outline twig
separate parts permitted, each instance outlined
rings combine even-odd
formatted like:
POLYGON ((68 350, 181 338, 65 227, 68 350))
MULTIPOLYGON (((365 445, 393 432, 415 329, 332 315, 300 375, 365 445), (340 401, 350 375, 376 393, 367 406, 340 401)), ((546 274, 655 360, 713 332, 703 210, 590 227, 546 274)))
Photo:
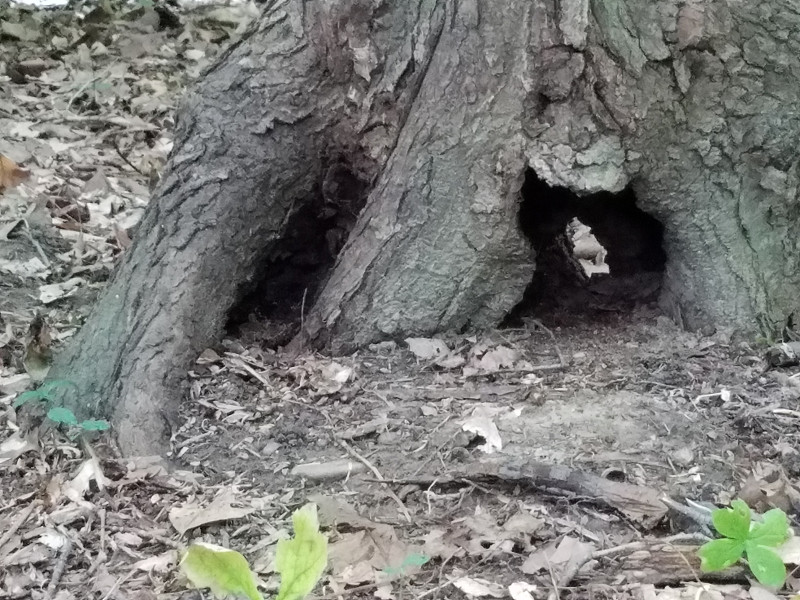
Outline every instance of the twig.
POLYGON ((308 287, 305 287, 303 293, 301 304, 300 321, 300 328, 302 332, 304 330, 305 314, 305 309, 308 287))
POLYGON ((117 580, 102 599, 103 600, 107 600, 112 597, 116 593, 120 586, 136 572, 136 568, 134 567, 125 575, 117 579, 117 580))
MULTIPOLYGON (((496 555, 501 545, 498 543, 493 546, 480 560, 471 566, 461 574, 461 577, 465 577, 487 562, 496 555)), ((448 586, 453 585, 454 581, 450 580, 440 584, 433 588, 417 595, 417 600, 421 600, 421 599, 438 592, 448 586)), ((442 569, 444 566, 443 562, 442 569)))
POLYGON ((567 364, 559 347, 555 337, 551 330, 546 327, 538 320, 532 320, 531 322, 536 326, 547 333, 550 337, 553 343, 555 351, 558 357, 560 364, 562 368, 568 365, 567 364))
POLYGON ((379 585, 376 583, 368 583, 337 592, 328 593, 321 596, 316 596, 317 600, 331 600, 337 598, 341 598, 345 596, 349 596, 354 594, 376 588, 379 585))
POLYGON ((40 245, 33 237, 29 223, 26 217, 23 220, 25 227, 24 229, 26 236, 37 251, 46 267, 50 267, 51 263, 40 245))
POLYGON ((126 163, 139 174, 143 176, 147 176, 139 168, 134 165, 122 151, 119 145, 118 141, 119 137, 112 137, 112 144, 115 149, 120 157, 126 163))
POLYGON ((58 559, 54 567, 50 583, 49 583, 46 591, 45 598, 48 600, 53 597, 66 567, 66 563, 72 550, 73 544, 72 540, 68 537, 64 536, 65 543, 61 547, 58 555, 58 559))
POLYGON ((245 370, 263 384, 267 389, 271 389, 271 387, 268 379, 267 379, 244 361, 240 355, 230 352, 226 352, 225 354, 234 365, 245 370))
MULTIPOLYGON (((648 540, 631 542, 593 552, 582 560, 572 564, 568 570, 563 573, 557 582, 553 582, 557 594, 559 589, 567 587, 583 566, 592 560, 594 560, 625 551, 641 550, 650 547, 654 544, 665 544, 672 546, 672 542, 683 541, 693 541, 704 542, 709 540, 709 537, 696 533, 682 533, 664 538, 653 538, 648 540)), ((682 554, 684 561, 694 573, 694 570, 682 554)))
POLYGON ((704 543, 710 541, 712 538, 702 533, 696 532, 686 532, 677 534, 663 538, 662 542, 670 543, 682 541, 691 541, 699 543, 704 543))
POLYGON ((116 66, 117 60, 113 63, 105 68, 97 75, 88 79, 82 84, 69 100, 66 109, 67 111, 71 110, 72 105, 85 90, 96 82, 110 75, 112 67, 116 66))
POLYGON ((524 372, 547 371, 555 371, 564 369, 568 366, 565 364, 545 364, 528 366, 523 369, 511 368, 513 369, 500 369, 475 373, 471 373, 465 376, 466 379, 470 379, 480 377, 484 377, 493 376, 501 374, 518 374, 524 372))
MULTIPOLYGON (((418 468, 412 475, 412 477, 416 477, 435 457, 439 456, 439 452, 446 446, 451 443, 452 439, 447 439, 438 446, 433 452, 429 452, 427 458, 422 462, 418 468)), ((447 422, 451 419, 451 415, 449 415, 427 435, 429 439, 433 434, 447 422)), ((420 448, 413 451, 415 453, 422 450, 427 446, 428 442, 420 448)))
POLYGON ((359 454, 348 444, 344 440, 339 439, 335 440, 352 456, 366 466, 385 487, 388 494, 398 505, 401 511, 408 522, 411 523, 412 521, 410 514, 400 498, 395 493, 390 487, 388 483, 377 468, 365 458, 359 454))
MULTIPOLYGON (((37 500, 33 500, 22 513, 17 520, 0 538, 0 550, 5 545, 16 532, 27 520, 33 511, 41 503, 37 500)), ((4 557, 4 553, 0 552, 0 558, 4 557)))
POLYGON ((548 594, 548 600, 559 600, 560 596, 559 587, 566 587, 569 583, 574 575, 580 567, 588 561, 582 561, 582 564, 575 564, 574 574, 570 568, 569 573, 565 573, 557 582, 553 569, 545 555, 545 560, 548 564, 547 565, 550 578, 553 587, 552 591, 548 594), (560 581, 565 580, 566 582, 563 586, 560 581), (566 575, 570 578, 566 580, 566 575))
POLYGON ((603 557, 620 552, 628 550, 639 550, 645 548, 646 544, 642 541, 635 541, 604 549, 593 552, 590 559, 594 559, 603 557))

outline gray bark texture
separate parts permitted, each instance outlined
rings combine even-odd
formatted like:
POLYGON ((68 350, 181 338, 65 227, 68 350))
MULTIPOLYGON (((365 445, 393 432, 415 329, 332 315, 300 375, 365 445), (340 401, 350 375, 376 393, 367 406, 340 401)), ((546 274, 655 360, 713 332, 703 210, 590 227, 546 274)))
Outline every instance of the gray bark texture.
POLYGON ((133 454, 164 450, 168 424, 183 394, 180 384, 197 353, 219 340, 229 312, 258 274, 261 263, 281 239, 292 216, 312 198, 340 158, 370 186, 366 203, 292 346, 320 346, 341 353, 376 340, 496 325, 520 299, 535 270, 535 255, 518 224, 521 184, 529 167, 543 180, 581 194, 634 188, 640 207, 664 223, 667 263, 660 303, 686 327, 726 326, 748 333, 778 330, 800 306, 800 209, 797 147, 800 137, 800 12, 794 0, 743 2, 736 0, 497 0, 489 4, 473 0, 277 0, 266 5, 260 24, 197 82, 180 109, 174 151, 135 240, 89 319, 54 367, 53 376, 75 380, 81 389, 80 404, 86 413, 112 415, 122 450, 133 454))

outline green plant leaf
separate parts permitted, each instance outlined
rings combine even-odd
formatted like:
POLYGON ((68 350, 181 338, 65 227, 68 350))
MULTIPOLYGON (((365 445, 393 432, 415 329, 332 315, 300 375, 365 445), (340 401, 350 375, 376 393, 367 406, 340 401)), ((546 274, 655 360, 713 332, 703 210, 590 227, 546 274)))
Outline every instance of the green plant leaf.
POLYGON ((277 545, 275 563, 276 571, 281 575, 281 583, 277 600, 300 600, 310 592, 319 580, 327 564, 327 538, 319 532, 319 525, 316 505, 308 504, 292 514, 295 537, 288 540, 280 540, 277 545))
POLYGON ((78 424, 76 416, 70 409, 63 407, 53 407, 47 411, 47 418, 56 423, 74 426, 78 424))
POLYGON ((104 420, 98 420, 90 419, 79 422, 77 426, 86 431, 104 431, 109 429, 110 425, 108 421, 104 420))
POLYGON ((35 390, 31 390, 24 392, 18 396, 12 406, 16 408, 30 401, 35 400, 46 402, 50 402, 53 400, 52 393, 59 388, 72 387, 77 390, 78 388, 76 384, 69 380, 54 380, 43 383, 40 387, 35 390))
POLYGON ((42 393, 38 390, 29 390, 20 394, 15 400, 13 404, 13 408, 17 408, 21 406, 30 401, 43 401, 44 397, 42 393))
POLYGON ((199 542, 191 545, 182 559, 180 565, 181 569, 193 585, 198 588, 210 588, 213 594, 218 598, 229 596, 242 595, 251 600, 264 600, 257 589, 255 577, 250 569, 246 559, 238 552, 216 545, 199 542))
POLYGON ((742 540, 747 539, 750 530, 751 518, 751 514, 749 506, 743 500, 737 499, 731 503, 731 507, 714 510, 712 513, 712 519, 715 529, 722 535, 730 538, 742 540))
POLYGON ((728 538, 720 538, 706 543, 701 546, 698 551, 698 555, 701 560, 701 570, 707 572, 720 571, 736 563, 741 557, 745 549, 745 541, 728 538))
POLYGON ((769 587, 778 588, 782 587, 786 578, 786 568, 781 558, 771 548, 751 542, 747 542, 746 549, 747 558, 750 569, 757 579, 761 584, 769 587))
POLYGON ((388 566, 383 569, 383 572, 390 576, 401 575, 409 568, 421 566, 429 562, 430 558, 429 556, 419 553, 414 553, 405 557, 402 562, 398 567, 388 566))
POLYGON ((748 540, 761 546, 775 547, 783 543, 788 537, 790 533, 786 514, 781 509, 772 509, 763 514, 761 521, 753 524, 748 536, 748 540))

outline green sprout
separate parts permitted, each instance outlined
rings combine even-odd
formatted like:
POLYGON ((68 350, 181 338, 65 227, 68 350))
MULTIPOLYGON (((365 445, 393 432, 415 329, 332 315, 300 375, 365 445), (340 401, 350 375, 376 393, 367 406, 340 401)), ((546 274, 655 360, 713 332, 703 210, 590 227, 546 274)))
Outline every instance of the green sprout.
MULTIPOLYGON (((327 564, 327 538, 320 532, 315 504, 308 504, 292 514, 295 535, 293 539, 281 540, 277 543, 275 566, 282 580, 276 600, 300 600, 309 594, 318 582, 327 564)), ((197 588, 210 588, 213 595, 219 598, 234 595, 242 596, 250 600, 262 600, 262 595, 258 592, 256 579, 246 560, 240 553, 223 547, 198 542, 191 545, 179 565, 189 581, 197 588)))
POLYGON ((786 515, 781 509, 772 509, 763 514, 760 521, 751 522, 751 509, 741 498, 732 502, 730 508, 719 509, 712 512, 712 521, 715 528, 724 537, 708 542, 699 548, 698 553, 701 560, 701 569, 705 572, 720 571, 736 563, 745 557, 751 571, 758 581, 765 586, 780 588, 784 583, 786 576, 786 569, 783 561, 774 549, 784 543, 791 534, 786 515))
POLYGON ((79 421, 73 411, 68 408, 57 405, 57 390, 67 387, 78 388, 74 382, 67 380, 53 380, 43 384, 37 389, 24 392, 14 401, 13 407, 17 408, 29 402, 35 402, 47 405, 49 409, 46 415, 48 419, 58 425, 65 425, 71 428, 86 431, 103 431, 109 429, 110 424, 104 420, 90 419, 79 421))
POLYGON ((384 573, 389 576, 404 576, 409 569, 422 566, 430 561, 430 557, 426 555, 418 553, 414 553, 405 557, 399 566, 388 566, 383 569, 384 573))

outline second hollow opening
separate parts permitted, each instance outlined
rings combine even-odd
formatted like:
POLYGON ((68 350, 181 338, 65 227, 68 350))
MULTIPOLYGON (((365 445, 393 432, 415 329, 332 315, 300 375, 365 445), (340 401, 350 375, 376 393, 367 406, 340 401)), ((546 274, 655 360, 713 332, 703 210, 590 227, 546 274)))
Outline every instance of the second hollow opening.
POLYGON ((343 160, 334 160, 327 166, 324 176, 312 193, 290 216, 282 236, 261 258, 261 266, 252 284, 243 291, 242 298, 229 314, 228 330, 236 332, 241 339, 257 342, 272 349, 286 344, 298 333, 304 314, 310 309, 328 277, 338 254, 343 246, 366 200, 368 188, 367 183, 343 160))
POLYGON ((667 257, 663 247, 663 225, 655 218, 638 208, 633 190, 629 187, 618 193, 604 192, 580 196, 563 187, 550 186, 529 168, 523 186, 519 218, 520 226, 536 252, 536 272, 521 303, 511 315, 534 314, 554 309, 572 313, 589 313, 599 310, 608 311, 629 310, 632 305, 649 302, 657 298, 667 257))

